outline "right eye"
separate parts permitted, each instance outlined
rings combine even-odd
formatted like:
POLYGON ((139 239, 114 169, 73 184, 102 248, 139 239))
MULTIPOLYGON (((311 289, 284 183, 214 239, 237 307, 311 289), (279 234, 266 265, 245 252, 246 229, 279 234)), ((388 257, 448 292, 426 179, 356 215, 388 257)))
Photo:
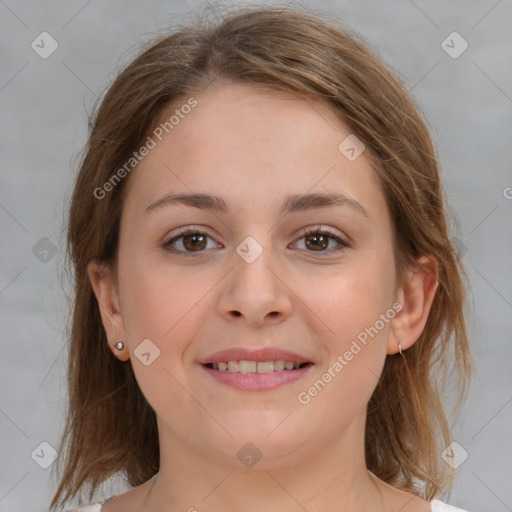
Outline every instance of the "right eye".
POLYGON ((210 236, 203 232, 196 229, 188 228, 164 243, 164 248, 170 252, 179 253, 199 253, 212 248, 221 248, 210 236))

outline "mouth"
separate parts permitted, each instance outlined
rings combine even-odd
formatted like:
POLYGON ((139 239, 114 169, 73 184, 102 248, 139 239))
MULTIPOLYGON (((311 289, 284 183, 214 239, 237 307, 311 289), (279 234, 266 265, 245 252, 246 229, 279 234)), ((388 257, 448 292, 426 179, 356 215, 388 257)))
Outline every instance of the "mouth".
POLYGON ((221 361, 213 363, 207 363, 202 365, 210 369, 223 372, 239 373, 244 374, 252 374, 256 373, 261 374, 266 374, 275 372, 290 371, 297 370, 314 364, 310 362, 298 363, 291 361, 280 360, 270 361, 231 360, 227 361, 221 361))
POLYGON ((301 379, 315 365, 311 360, 294 353, 275 348, 266 348, 253 351, 246 349, 230 349, 219 352, 199 362, 201 366, 210 377, 223 384, 240 390, 253 391, 269 391, 301 379))

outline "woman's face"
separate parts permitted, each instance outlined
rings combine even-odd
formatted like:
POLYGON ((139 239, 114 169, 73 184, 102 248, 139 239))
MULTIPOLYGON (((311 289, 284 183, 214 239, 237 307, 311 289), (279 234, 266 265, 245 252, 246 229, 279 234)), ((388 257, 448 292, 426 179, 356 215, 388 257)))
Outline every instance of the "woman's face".
MULTIPOLYGON (((197 96, 195 108, 180 110, 180 119, 155 146, 132 173, 122 215, 116 292, 125 341, 140 388, 157 414, 161 443, 185 446, 215 460, 240 465, 248 456, 263 454, 259 467, 288 463, 332 445, 342 432, 352 431, 359 440, 363 435, 365 408, 379 378, 387 351, 392 351, 390 334, 397 309, 396 280, 390 219, 381 187, 365 153, 359 155, 348 130, 323 103, 287 94, 258 90, 244 84, 218 86, 197 96), (304 367, 289 370, 290 363, 304 367)), ((161 118, 167 121, 179 104, 161 118)))

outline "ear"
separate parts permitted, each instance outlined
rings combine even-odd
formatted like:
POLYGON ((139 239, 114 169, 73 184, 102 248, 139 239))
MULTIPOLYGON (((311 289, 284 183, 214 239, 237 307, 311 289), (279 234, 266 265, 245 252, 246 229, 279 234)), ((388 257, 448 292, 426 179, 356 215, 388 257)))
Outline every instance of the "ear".
POLYGON ((404 350, 411 347, 419 338, 424 330, 436 292, 438 284, 438 262, 431 256, 422 256, 417 261, 418 266, 415 266, 409 270, 406 280, 398 293, 397 301, 403 306, 400 312, 393 318, 387 344, 387 354, 393 354, 399 352, 399 346, 404 350))
POLYGON ((106 332, 109 346, 116 357, 123 361, 129 360, 129 352, 126 346, 120 350, 115 347, 116 342, 123 341, 126 337, 124 322, 119 303, 119 297, 117 284, 113 270, 105 263, 94 260, 88 264, 87 270, 92 287, 98 303, 103 325, 106 332))

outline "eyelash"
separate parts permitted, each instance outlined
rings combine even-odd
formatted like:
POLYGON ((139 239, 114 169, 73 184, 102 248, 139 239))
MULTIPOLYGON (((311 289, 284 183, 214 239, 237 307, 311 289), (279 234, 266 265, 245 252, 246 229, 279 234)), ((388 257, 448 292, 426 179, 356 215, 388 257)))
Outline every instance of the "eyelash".
MULTIPOLYGON (((350 243, 342 239, 328 230, 317 228, 306 228, 302 230, 300 238, 298 240, 314 235, 323 235, 339 244, 335 249, 328 249, 321 251, 306 251, 313 253, 317 252, 323 254, 336 252, 351 247, 350 243)), ((193 234, 205 236, 213 240, 206 232, 193 228, 187 228, 168 241, 163 244, 163 248, 168 251, 177 254, 189 256, 191 257, 204 255, 205 250, 195 252, 193 251, 186 251, 175 249, 172 245, 186 236, 193 234)))
MULTIPOLYGON (((337 247, 333 249, 329 249, 322 251, 317 252, 324 253, 330 253, 335 252, 351 247, 351 246, 347 241, 342 239, 338 236, 331 232, 325 229, 323 229, 316 227, 318 228, 306 228, 302 230, 299 240, 312 235, 324 235, 328 238, 338 243, 337 247)), ((307 251, 313 253, 317 251, 315 251, 307 251)))
POLYGON ((170 252, 194 257, 202 255, 206 251, 199 251, 196 253, 192 251, 186 251, 178 250, 171 245, 188 235, 194 234, 199 235, 205 236, 211 238, 208 234, 198 229, 192 228, 186 228, 181 232, 171 239, 163 244, 164 249, 170 252))

